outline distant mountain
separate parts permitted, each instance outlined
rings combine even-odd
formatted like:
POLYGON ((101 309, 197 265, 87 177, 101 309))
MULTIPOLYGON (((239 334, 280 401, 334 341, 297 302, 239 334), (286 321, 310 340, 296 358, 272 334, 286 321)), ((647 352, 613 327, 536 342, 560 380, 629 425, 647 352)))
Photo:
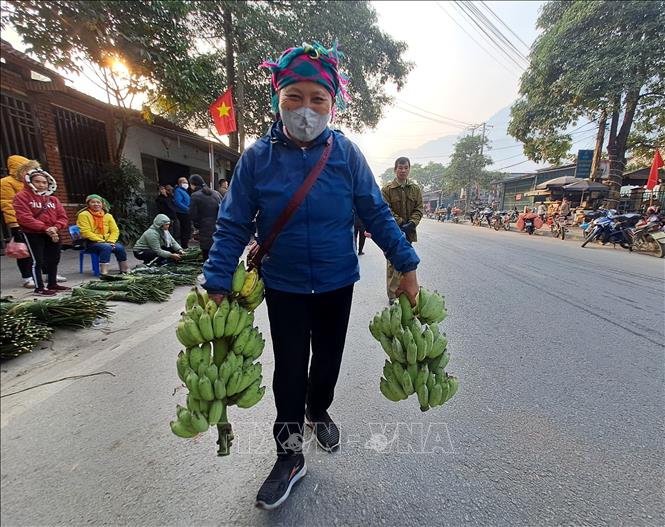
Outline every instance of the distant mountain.
MULTIPOLYGON (((546 163, 537 164, 527 159, 522 150, 522 144, 509 135, 507 130, 510 119, 510 105, 501 109, 487 120, 486 135, 489 140, 489 149, 486 153, 495 161, 489 168, 493 170, 501 169, 506 172, 530 172, 550 165, 546 163)), ((454 152, 454 145, 464 133, 455 135, 447 135, 428 142, 414 149, 396 152, 393 157, 400 155, 405 155, 411 158, 413 163, 426 164, 430 161, 445 164, 449 163, 449 156, 454 152)), ((589 142, 572 146, 574 152, 580 147, 589 145, 589 142)), ((589 121, 580 121, 574 129, 587 125, 589 121)), ((579 134, 586 136, 588 131, 592 133, 594 128, 588 128, 579 134)), ((480 129, 475 131, 480 134, 480 129)))

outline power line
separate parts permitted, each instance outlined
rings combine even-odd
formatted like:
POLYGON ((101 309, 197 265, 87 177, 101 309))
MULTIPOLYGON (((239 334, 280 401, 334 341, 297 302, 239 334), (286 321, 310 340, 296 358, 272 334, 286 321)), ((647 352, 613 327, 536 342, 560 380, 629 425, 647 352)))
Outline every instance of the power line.
POLYGON ((476 14, 476 17, 493 33, 508 46, 508 51, 512 52, 517 57, 524 61, 528 64, 528 60, 524 55, 502 31, 472 2, 464 2, 467 7, 476 14))
POLYGON ((471 123, 452 118, 439 114, 430 111, 412 104, 400 99, 396 100, 401 103, 416 109, 446 120, 453 121, 460 124, 467 126, 471 126, 474 124, 471 123))
POLYGON ((448 122, 425 115, 421 114, 398 105, 397 104, 396 108, 408 113, 421 117, 428 120, 449 126, 455 128, 464 129, 468 126, 459 124, 448 122))
POLYGON ((519 157, 523 156, 524 154, 522 153, 520 153, 518 154, 494 161, 493 160, 493 164, 499 163, 505 161, 519 157))
POLYGON ((498 168, 499 169, 494 169, 495 171, 499 171, 516 166, 523 164, 530 161, 529 159, 522 161, 514 164, 498 168))
POLYGON ((448 11, 444 9, 442 5, 437 0, 436 4, 459 28, 489 56, 493 61, 504 69, 512 75, 515 75, 515 71, 510 70, 508 66, 498 60, 496 56, 492 54, 489 50, 474 38, 448 11))
POLYGON ((519 42, 521 42, 524 47, 528 50, 530 49, 530 46, 525 43, 503 20, 482 0, 479 2, 511 33, 516 37, 519 42))
POLYGON ((466 5, 456 0, 455 0, 454 4, 463 15, 475 25, 478 29, 494 46, 497 49, 502 53, 522 71, 526 68, 521 64, 491 35, 487 31, 480 22, 476 20, 472 11, 466 7, 466 5))

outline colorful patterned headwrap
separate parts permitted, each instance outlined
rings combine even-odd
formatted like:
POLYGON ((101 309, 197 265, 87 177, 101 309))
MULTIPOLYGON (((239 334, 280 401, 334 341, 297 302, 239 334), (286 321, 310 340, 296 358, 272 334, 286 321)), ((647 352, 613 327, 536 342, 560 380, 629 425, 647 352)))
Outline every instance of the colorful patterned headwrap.
POLYGON ((345 108, 350 97, 345 87, 348 83, 348 77, 338 70, 339 60, 344 56, 337 48, 338 44, 336 40, 332 48, 328 49, 316 41, 313 45, 305 43, 300 47, 296 47, 285 50, 276 62, 265 61, 260 65, 272 71, 271 87, 272 99, 272 110, 278 114, 278 90, 296 82, 307 81, 315 82, 323 85, 330 94, 337 107, 341 110, 345 108))

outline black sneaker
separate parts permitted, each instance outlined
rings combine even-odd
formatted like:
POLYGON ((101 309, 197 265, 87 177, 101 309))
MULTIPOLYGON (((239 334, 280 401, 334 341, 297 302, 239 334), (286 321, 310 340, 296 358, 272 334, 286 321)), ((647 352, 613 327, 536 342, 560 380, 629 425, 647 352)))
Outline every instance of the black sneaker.
POLYGON ((320 418, 314 419, 306 415, 306 424, 311 428, 319 446, 325 450, 330 452, 337 448, 340 444, 340 433, 338 427, 332 420, 327 412, 320 418))
POLYGON ((307 474, 307 468, 303 454, 295 454, 287 457, 278 458, 271 472, 261 487, 257 495, 256 502, 256 506, 267 510, 271 510, 277 508, 287 499, 294 484, 307 474))

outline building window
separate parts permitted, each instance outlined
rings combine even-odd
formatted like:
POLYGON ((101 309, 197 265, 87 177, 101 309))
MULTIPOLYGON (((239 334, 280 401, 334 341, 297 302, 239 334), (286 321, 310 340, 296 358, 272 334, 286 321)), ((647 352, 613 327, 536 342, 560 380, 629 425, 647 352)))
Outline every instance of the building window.
POLYGON ((110 160, 109 156, 105 123, 80 114, 56 107, 56 126, 59 151, 64 173, 64 177, 69 199, 73 202, 83 203, 86 196, 96 191, 100 169, 110 160))
POLYGON ((41 138, 31 110, 30 104, 22 100, 3 93, 0 98, 2 139, 1 144, 1 161, 4 175, 6 172, 6 159, 11 155, 20 155, 27 158, 40 160, 43 164, 45 160, 40 159, 40 148, 41 138))

